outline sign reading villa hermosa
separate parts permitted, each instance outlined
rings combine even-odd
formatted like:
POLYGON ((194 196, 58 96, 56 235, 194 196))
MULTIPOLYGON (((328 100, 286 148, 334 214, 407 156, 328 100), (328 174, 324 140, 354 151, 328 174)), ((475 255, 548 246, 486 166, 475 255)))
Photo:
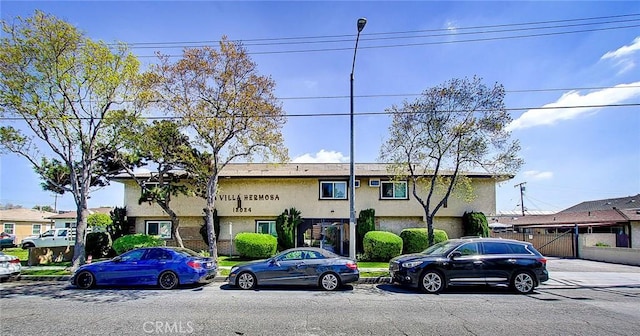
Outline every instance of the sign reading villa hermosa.
POLYGON ((279 194, 250 194, 242 195, 226 194, 222 194, 215 197, 216 201, 233 201, 237 202, 237 207, 233 208, 233 212, 253 212, 251 207, 242 207, 242 201, 279 201, 280 199, 279 194))
POLYGON ((279 201, 280 199, 278 194, 261 194, 259 195, 255 194, 243 195, 245 196, 239 195, 227 195, 223 194, 221 195, 217 195, 215 198, 216 201, 236 201, 240 200, 249 201, 279 201))

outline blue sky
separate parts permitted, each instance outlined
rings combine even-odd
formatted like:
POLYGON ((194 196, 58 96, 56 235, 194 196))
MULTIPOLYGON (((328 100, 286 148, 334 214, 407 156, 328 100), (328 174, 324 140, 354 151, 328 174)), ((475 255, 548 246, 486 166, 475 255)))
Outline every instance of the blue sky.
MULTIPOLYGON (((368 21, 360 39, 355 70, 355 112, 380 112, 431 87, 453 78, 480 76, 487 83, 501 82, 507 90, 506 103, 515 121, 510 126, 514 138, 520 139, 525 164, 515 178, 497 188, 497 210, 519 210, 520 194, 516 184, 526 181, 525 208, 531 210, 560 210, 583 201, 640 194, 640 106, 559 109, 553 107, 640 104, 640 1, 472 2, 448 1, 379 2, 375 1, 323 2, 240 1, 236 2, 199 1, 189 2, 142 1, 105 2, 54 1, 42 2, 1 1, 2 20, 11 20, 17 16, 31 16, 36 8, 70 22, 93 39, 109 42, 150 43, 150 48, 132 48, 144 65, 155 62, 154 51, 159 50, 166 54, 180 55, 182 46, 212 44, 226 34, 231 40, 243 40, 261 74, 270 76, 277 82, 276 95, 281 98, 287 115, 349 113, 349 82, 357 19, 365 16, 368 21), (508 30, 501 33, 469 34, 481 30, 508 30), (543 25, 517 25, 531 22, 550 22, 543 25), (166 42, 177 42, 174 48, 163 48, 166 42), (551 29, 535 29, 543 26, 556 27, 551 29)), ((315 162, 349 162, 349 116, 342 116, 291 117, 283 130, 291 158, 298 161, 315 162)), ((40 189, 38 179, 25 159, 6 154, 0 158, 0 202, 27 206, 55 204, 53 195, 40 189)), ((376 162, 390 122, 387 115, 355 115, 355 162, 376 162)), ((116 184, 91 194, 90 207, 123 205, 123 186, 116 184)), ((75 210, 72 196, 66 195, 57 199, 57 209, 75 210)))

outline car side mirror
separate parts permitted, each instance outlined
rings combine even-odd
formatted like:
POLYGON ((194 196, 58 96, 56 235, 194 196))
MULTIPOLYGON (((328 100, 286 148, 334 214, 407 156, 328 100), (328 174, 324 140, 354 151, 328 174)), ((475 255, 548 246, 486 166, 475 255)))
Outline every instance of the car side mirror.
POLYGON ((454 259, 462 256, 462 253, 459 251, 455 251, 450 254, 450 259, 454 259))
POLYGON ((279 266, 279 262, 274 258, 270 258, 272 259, 269 259, 269 263, 270 265, 274 265, 279 266))

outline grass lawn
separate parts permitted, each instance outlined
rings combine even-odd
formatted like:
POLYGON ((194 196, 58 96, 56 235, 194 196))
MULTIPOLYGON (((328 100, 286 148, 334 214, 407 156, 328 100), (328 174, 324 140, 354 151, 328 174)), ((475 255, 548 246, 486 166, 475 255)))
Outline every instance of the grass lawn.
POLYGON ((71 275, 71 272, 67 270, 36 270, 30 269, 28 270, 23 270, 21 271, 21 275, 31 275, 42 276, 63 275, 71 275))
POLYGON ((1 251, 5 253, 5 254, 10 255, 17 257, 22 261, 26 261, 28 259, 28 255, 29 251, 27 249, 17 248, 8 248, 1 251))

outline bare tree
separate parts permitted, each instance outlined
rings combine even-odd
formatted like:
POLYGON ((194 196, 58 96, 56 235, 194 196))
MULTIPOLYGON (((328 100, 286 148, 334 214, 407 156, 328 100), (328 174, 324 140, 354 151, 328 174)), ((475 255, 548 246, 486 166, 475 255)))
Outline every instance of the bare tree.
POLYGON ((520 148, 518 141, 510 139, 510 133, 505 129, 511 118, 505 107, 504 100, 505 91, 502 85, 487 86, 478 78, 471 79, 454 79, 425 91, 415 102, 404 102, 401 107, 394 106, 386 110, 392 114, 392 123, 389 129, 389 137, 381 149, 380 159, 392 163, 392 172, 397 178, 409 180, 413 196, 423 207, 427 224, 429 244, 433 245, 433 223, 435 215, 444 205, 452 194, 468 199, 473 191, 471 182, 466 173, 475 170, 491 173, 495 176, 506 175, 517 171, 523 162, 517 155, 520 148))
POLYGON ((129 103, 132 99, 132 89, 138 74, 139 63, 124 45, 109 46, 102 42, 95 42, 85 36, 70 24, 37 10, 32 18, 16 18, 15 25, 2 21, 3 34, 0 50, 0 116, 20 122, 16 127, 4 125, 0 128, 0 150, 17 154, 27 159, 44 180, 56 187, 58 192, 72 192, 77 208, 77 231, 73 262, 73 269, 85 262, 85 240, 88 210, 88 195, 94 182, 97 162, 104 151, 119 146, 121 129, 128 127, 137 115, 136 108, 129 103), (62 167, 67 177, 56 181, 49 179, 48 171, 53 166, 62 167))
POLYGON ((288 159, 287 151, 283 144, 281 129, 286 120, 280 104, 274 94, 275 83, 271 78, 260 75, 256 65, 247 54, 246 50, 238 43, 223 37, 217 50, 209 47, 185 49, 182 59, 172 63, 167 56, 160 55, 160 64, 153 67, 149 75, 150 81, 156 83, 157 98, 164 110, 181 119, 189 131, 196 151, 189 169, 198 184, 206 185, 206 190, 201 194, 206 200, 206 206, 203 210, 207 225, 210 257, 217 258, 217 248, 213 220, 213 215, 220 171, 230 162, 243 160, 250 161, 256 156, 260 156, 264 159, 282 162, 288 159))

